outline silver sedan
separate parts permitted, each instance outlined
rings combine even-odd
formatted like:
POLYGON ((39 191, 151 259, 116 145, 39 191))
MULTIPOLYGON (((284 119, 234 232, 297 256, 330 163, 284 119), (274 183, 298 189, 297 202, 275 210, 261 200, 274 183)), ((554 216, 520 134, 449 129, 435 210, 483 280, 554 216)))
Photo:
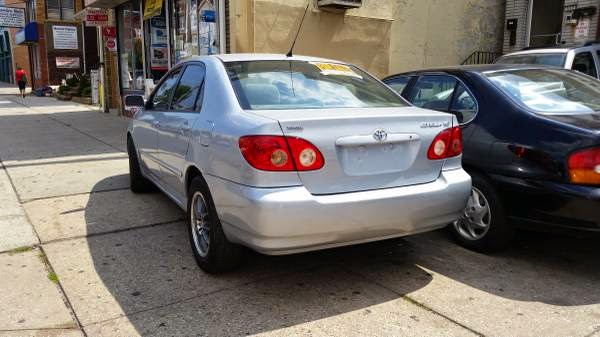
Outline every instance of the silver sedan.
POLYGON ((187 212, 191 245, 198 264, 207 272, 221 272, 236 266, 243 255, 243 246, 265 254, 287 254, 393 238, 438 229, 457 220, 471 193, 471 178, 461 167, 462 135, 456 119, 453 115, 412 107, 392 90, 361 69, 342 62, 310 57, 248 54, 229 54, 193 58, 175 66, 163 78, 145 103, 139 95, 126 97, 126 108, 136 109, 127 134, 130 165, 131 190, 142 193, 155 185, 187 212))

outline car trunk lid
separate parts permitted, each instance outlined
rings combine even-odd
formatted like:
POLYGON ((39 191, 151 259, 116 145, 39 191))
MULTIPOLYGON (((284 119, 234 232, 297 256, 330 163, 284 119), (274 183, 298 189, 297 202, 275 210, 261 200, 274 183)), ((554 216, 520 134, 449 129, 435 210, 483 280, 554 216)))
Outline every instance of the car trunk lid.
POLYGON ((394 108, 322 109, 253 111, 255 113, 277 119, 285 136, 300 137, 312 143, 321 151, 325 161, 324 167, 315 171, 298 171, 300 180, 312 194, 332 194, 404 186, 431 182, 438 178, 445 160, 428 160, 427 155, 428 149, 436 135, 443 130, 452 127, 453 115, 423 109, 408 107, 394 108))
POLYGON ((543 117, 551 120, 570 125, 583 129, 594 132, 600 132, 600 112, 593 112, 595 113, 567 114, 542 114, 543 117))

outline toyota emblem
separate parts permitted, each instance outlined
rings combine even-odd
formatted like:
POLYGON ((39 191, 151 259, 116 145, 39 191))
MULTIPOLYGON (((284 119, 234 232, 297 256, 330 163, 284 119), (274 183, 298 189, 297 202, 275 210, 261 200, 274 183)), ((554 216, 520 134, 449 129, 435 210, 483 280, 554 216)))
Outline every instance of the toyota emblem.
POLYGON ((373 138, 379 142, 383 142, 386 141, 387 137, 388 136, 386 131, 382 129, 376 129, 373 134, 373 138))

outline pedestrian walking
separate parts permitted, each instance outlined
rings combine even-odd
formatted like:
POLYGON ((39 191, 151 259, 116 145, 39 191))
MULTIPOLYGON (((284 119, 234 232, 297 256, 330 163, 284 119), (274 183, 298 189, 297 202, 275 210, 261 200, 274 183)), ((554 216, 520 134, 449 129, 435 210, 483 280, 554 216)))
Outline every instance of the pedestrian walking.
POLYGON ((25 71, 19 66, 17 66, 17 69, 15 73, 15 78, 17 82, 22 98, 25 98, 25 88, 27 83, 27 79, 25 71))

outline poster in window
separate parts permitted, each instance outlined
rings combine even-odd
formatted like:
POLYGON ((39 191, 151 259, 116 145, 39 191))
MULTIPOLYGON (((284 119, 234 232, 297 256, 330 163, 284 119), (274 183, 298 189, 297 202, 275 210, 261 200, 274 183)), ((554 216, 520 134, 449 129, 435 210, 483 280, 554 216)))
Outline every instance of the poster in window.
POLYGON ((56 66, 57 68, 68 69, 79 69, 80 67, 80 58, 78 57, 61 57, 57 56, 55 62, 56 60, 56 66))
POLYGON ((199 55, 209 55, 214 54, 219 52, 215 45, 215 40, 217 36, 216 15, 216 10, 215 6, 214 1, 206 1, 199 9, 200 13, 199 34, 199 55))
POLYGON ((71 26, 52 26, 53 36, 53 41, 54 49, 78 49, 77 27, 71 26))
POLYGON ((164 71, 168 70, 168 59, 167 44, 168 38, 165 19, 160 17, 156 18, 152 18, 150 23, 151 29, 150 61, 150 66, 151 70, 155 70, 164 71))

